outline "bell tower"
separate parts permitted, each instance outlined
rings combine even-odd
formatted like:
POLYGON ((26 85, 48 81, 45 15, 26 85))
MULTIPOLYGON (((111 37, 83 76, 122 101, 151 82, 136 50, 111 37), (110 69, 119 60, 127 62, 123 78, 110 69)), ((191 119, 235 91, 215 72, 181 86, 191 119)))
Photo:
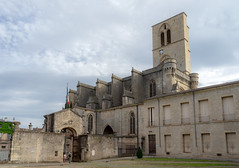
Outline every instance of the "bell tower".
POLYGON ((153 46, 153 67, 156 67, 166 59, 168 58, 172 58, 176 59, 177 65, 177 69, 187 74, 191 73, 190 55, 189 40, 189 28, 186 23, 187 15, 183 12, 164 21, 152 26, 153 46))

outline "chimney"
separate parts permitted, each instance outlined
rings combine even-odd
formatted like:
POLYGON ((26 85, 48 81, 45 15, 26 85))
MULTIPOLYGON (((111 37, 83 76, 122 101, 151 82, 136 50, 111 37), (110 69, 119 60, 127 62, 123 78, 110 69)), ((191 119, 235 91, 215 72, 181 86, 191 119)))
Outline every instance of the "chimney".
POLYGON ((29 128, 29 130, 33 130, 33 126, 32 123, 30 123, 29 128))

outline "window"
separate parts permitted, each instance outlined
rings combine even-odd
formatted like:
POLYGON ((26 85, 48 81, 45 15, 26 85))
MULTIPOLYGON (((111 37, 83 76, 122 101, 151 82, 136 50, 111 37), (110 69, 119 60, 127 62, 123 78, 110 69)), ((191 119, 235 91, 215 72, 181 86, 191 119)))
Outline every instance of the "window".
POLYGON ((155 125, 154 116, 154 109, 155 108, 151 107, 149 109, 148 107, 149 120, 149 124, 147 125, 151 126, 154 126, 155 125))
POLYGON ((169 28, 167 31, 167 44, 171 43, 171 32, 169 28))
POLYGON ((170 105, 165 105, 167 106, 163 106, 163 108, 164 120, 163 121, 164 125, 169 125, 171 122, 171 112, 170 105))
POLYGON ((156 84, 154 80, 151 80, 150 83, 150 97, 152 97, 156 95, 156 84))
POLYGON ((182 124, 186 124, 190 123, 189 108, 189 103, 188 102, 186 103, 181 103, 181 118, 182 124))
POLYGON ((191 139, 190 134, 183 134, 183 152, 186 153, 191 153, 191 139))
POLYGON ((210 152, 211 147, 210 142, 210 134, 208 133, 203 133, 205 134, 201 134, 202 144, 202 151, 203 153, 207 153, 210 152))
POLYGON ((227 153, 230 154, 236 154, 237 150, 237 142, 236 133, 234 132, 230 133, 226 133, 226 141, 227 153))
POLYGON ((165 45, 164 38, 164 32, 162 32, 161 35, 161 46, 164 46, 165 45))
POLYGON ((130 115, 130 134, 135 134, 135 116, 133 112, 131 112, 130 115))
POLYGON ((89 115, 88 120, 88 131, 90 134, 93 129, 93 116, 91 115, 89 115))
POLYGON ((208 100, 201 100, 199 101, 199 105, 200 119, 199 117, 200 122, 209 122, 210 119, 209 114, 208 100))
POLYGON ((222 98, 223 110, 223 114, 224 120, 231 120, 235 119, 234 106, 233 100, 233 96, 229 96, 231 97, 224 97, 222 98))
POLYGON ((171 135, 166 135, 164 136, 165 138, 165 152, 169 154, 171 151, 171 145, 172 147, 171 142, 171 135))

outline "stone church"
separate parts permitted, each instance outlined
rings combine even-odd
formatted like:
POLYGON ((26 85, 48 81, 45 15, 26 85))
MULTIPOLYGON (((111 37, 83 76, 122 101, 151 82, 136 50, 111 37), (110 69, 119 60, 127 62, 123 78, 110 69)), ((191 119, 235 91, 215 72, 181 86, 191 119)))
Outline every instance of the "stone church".
POLYGON ((153 56, 153 68, 142 71, 132 68, 131 72, 131 76, 123 77, 119 77, 112 74, 111 81, 108 82, 97 79, 95 87, 90 85, 78 82, 76 90, 70 90, 69 95, 72 106, 51 114, 45 115, 44 132, 51 132, 64 134, 63 152, 73 152, 73 161, 81 161, 120 156, 130 156, 135 155, 136 148, 140 147, 145 155, 153 155, 167 157, 175 157, 226 158, 239 158, 239 81, 198 88, 199 74, 191 72, 189 38, 189 28, 187 25, 187 16, 184 12, 177 15, 152 26, 153 56))

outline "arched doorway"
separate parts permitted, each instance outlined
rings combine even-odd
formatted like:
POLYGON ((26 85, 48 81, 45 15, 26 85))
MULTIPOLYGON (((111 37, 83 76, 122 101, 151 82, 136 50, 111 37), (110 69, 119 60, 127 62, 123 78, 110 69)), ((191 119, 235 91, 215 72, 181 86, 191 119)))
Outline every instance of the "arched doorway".
POLYGON ((108 124, 104 130, 103 134, 105 135, 114 134, 113 130, 108 124))
POLYGON ((80 161, 80 154, 79 147, 78 138, 76 134, 76 131, 72 128, 64 128, 60 131, 65 134, 64 152, 64 154, 65 152, 67 156, 70 152, 72 156, 72 161, 80 161))

